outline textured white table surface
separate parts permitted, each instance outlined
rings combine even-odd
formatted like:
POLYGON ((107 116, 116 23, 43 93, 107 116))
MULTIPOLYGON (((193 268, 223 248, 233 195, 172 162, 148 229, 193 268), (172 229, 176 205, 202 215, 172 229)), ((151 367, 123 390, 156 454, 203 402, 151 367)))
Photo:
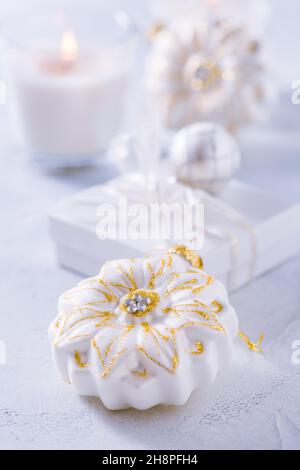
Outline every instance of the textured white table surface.
MULTIPOLYGON (((102 169, 94 169, 49 175, 38 172, 27 164, 24 158, 9 149, 4 130, 1 134, 0 147, 1 226, 0 339, 6 343, 7 363, 0 366, 0 448, 9 449, 35 448, 82 449, 231 449, 273 449, 300 448, 300 366, 291 363, 292 342, 300 337, 300 258, 295 258, 276 270, 255 281, 232 296, 232 302, 239 314, 242 328, 255 338, 261 331, 265 332, 264 355, 255 355, 251 364, 233 372, 231 377, 218 381, 209 398, 202 399, 196 391, 186 406, 179 408, 158 408, 145 412, 131 411, 109 412, 95 399, 79 398, 58 376, 52 364, 47 335, 48 325, 56 313, 58 295, 80 279, 75 275, 58 267, 56 263, 53 245, 48 233, 47 212, 61 198, 106 179, 112 173, 102 169)), ((297 120, 300 116, 300 107, 290 106, 287 115, 278 110, 271 129, 266 127, 243 140, 243 166, 240 177, 291 202, 300 201, 300 143, 297 139, 297 120), (286 128, 289 133, 281 132, 286 128)))

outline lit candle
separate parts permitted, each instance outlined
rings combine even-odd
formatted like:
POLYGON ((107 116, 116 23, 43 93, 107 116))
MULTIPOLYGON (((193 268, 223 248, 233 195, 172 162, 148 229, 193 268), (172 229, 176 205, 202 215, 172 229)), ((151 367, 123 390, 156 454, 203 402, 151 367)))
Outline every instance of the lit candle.
POLYGON ((78 46, 76 38, 72 31, 67 30, 63 34, 61 39, 59 52, 58 56, 54 56, 53 58, 48 57, 45 59, 41 59, 40 63, 45 72, 52 74, 58 74, 69 73, 73 69, 77 62, 79 53, 78 50, 78 46))
POLYGON ((78 55, 78 47, 76 39, 72 31, 66 31, 63 36, 61 43, 61 56, 63 61, 68 62, 73 62, 77 59, 78 55))
POLYGON ((59 49, 56 53, 43 51, 38 53, 12 48, 8 55, 7 67, 9 74, 8 80, 12 87, 15 105, 24 143, 33 154, 44 159, 52 165, 75 165, 84 163, 107 147, 112 137, 122 129, 122 114, 128 81, 130 61, 116 60, 120 55, 106 45, 93 54, 81 50, 74 34, 71 30, 66 30, 62 36, 59 49))

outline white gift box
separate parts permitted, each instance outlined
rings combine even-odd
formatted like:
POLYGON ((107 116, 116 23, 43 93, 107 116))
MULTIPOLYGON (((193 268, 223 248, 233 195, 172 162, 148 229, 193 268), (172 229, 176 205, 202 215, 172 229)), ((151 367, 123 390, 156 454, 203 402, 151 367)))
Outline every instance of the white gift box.
MULTIPOLYGON (((183 202, 183 198, 188 202, 200 201, 204 203, 205 225, 204 246, 199 252, 204 262, 204 268, 208 273, 217 277, 225 283, 229 290, 237 289, 254 278, 277 266, 297 253, 300 248, 300 204, 290 206, 249 185, 233 179, 216 198, 202 191, 188 189, 179 184, 172 184, 172 190, 168 187, 163 197, 165 203, 183 202)), ((137 183, 136 176, 129 175, 119 177, 105 184, 92 187, 60 202, 50 214, 50 230, 56 245, 57 257, 59 264, 87 276, 95 275, 104 262, 114 259, 145 256, 164 246, 172 246, 163 240, 137 240, 101 239, 95 234, 98 221, 96 211, 100 204, 114 203, 118 195, 126 195, 131 203, 146 202, 146 194, 137 183)))

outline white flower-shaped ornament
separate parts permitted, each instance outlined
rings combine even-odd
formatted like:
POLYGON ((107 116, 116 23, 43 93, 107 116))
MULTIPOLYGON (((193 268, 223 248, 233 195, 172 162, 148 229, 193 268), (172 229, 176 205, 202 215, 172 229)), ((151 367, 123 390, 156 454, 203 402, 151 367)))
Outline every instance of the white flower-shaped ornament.
POLYGON ((200 385, 203 391, 215 378, 218 372, 230 363, 233 353, 233 342, 238 332, 238 320, 234 309, 230 306, 225 288, 221 283, 203 271, 201 259, 185 247, 177 246, 164 255, 147 258, 117 260, 105 263, 98 276, 82 281, 74 288, 62 295, 59 301, 59 314, 50 327, 50 336, 53 346, 54 361, 64 380, 71 383, 80 394, 99 397, 107 408, 115 410, 130 407, 145 409, 158 404, 180 405, 185 403, 194 389, 200 385))
POLYGON ((271 103, 275 95, 275 88, 273 79, 268 69, 265 54, 263 50, 262 43, 255 39, 247 28, 216 17, 213 22, 202 22, 198 19, 190 18, 179 19, 155 35, 147 62, 146 78, 149 88, 159 100, 166 125, 171 128, 175 129, 200 120, 218 122, 233 131, 244 124, 264 117, 267 105, 271 103))

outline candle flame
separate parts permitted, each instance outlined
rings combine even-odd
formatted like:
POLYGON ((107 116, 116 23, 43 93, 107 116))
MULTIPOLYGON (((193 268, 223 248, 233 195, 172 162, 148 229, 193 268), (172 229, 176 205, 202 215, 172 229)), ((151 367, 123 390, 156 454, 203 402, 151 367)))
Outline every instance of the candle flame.
POLYGON ((73 62, 77 59, 78 55, 78 46, 76 38, 73 32, 69 30, 68 30, 63 33, 63 35, 61 40, 60 51, 61 57, 63 61, 72 62, 73 62))

